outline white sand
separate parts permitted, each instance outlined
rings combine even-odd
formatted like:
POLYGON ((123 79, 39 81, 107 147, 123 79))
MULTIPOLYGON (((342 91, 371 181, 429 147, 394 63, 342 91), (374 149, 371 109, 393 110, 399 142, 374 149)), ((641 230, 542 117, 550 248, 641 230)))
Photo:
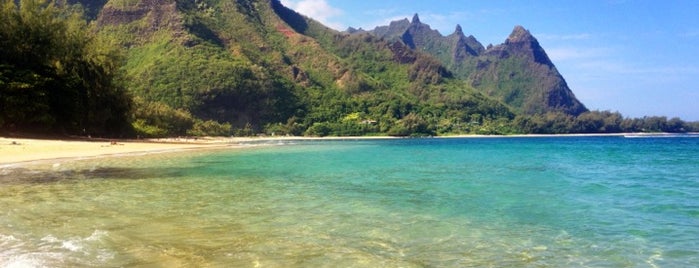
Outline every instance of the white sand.
POLYGON ((162 140, 155 142, 151 141, 101 140, 97 141, 81 140, 51 140, 16 138, 0 137, 0 165, 24 162, 63 158, 73 158, 92 157, 110 155, 117 155, 146 152, 173 151, 188 149, 208 148, 225 147, 232 146, 230 142, 226 140, 208 140, 204 139, 192 140, 162 140))

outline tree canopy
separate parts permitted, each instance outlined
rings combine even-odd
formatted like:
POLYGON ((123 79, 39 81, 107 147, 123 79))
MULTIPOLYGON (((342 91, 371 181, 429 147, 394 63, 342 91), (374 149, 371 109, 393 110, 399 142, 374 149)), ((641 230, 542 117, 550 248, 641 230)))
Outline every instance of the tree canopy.
POLYGON ((41 0, 0 0, 0 125, 4 129, 34 132, 52 132, 68 134, 84 134, 117 135, 125 133, 128 129, 128 116, 131 100, 124 87, 117 82, 120 76, 121 58, 120 50, 112 41, 97 35, 84 18, 81 6, 71 6, 60 2, 41 0))

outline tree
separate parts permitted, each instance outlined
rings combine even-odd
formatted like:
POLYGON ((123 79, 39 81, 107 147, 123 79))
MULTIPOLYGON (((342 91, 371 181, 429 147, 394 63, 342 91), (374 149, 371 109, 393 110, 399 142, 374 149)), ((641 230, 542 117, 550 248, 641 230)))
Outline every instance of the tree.
POLYGON ((667 117, 663 116, 651 116, 649 117, 643 117, 643 131, 652 132, 661 132, 666 130, 667 128, 667 117))
POLYGON ((681 132, 686 132, 686 123, 679 118, 677 117, 673 117, 667 122, 667 126, 665 130, 664 131, 668 132, 672 132, 676 133, 681 132))
POLYGON ((87 134, 114 135, 126 132, 128 127, 127 120, 130 107, 130 98, 123 87, 116 83, 116 78, 120 76, 120 52, 113 43, 96 35, 85 21, 81 10, 60 2, 41 0, 0 0, 0 117, 5 127, 12 126, 25 131, 47 131, 78 134, 87 134))

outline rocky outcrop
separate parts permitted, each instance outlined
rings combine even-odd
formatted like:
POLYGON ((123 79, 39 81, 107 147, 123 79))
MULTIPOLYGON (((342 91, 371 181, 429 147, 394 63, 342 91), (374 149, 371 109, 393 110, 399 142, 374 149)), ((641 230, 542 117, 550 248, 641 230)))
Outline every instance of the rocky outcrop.
POLYGON ((177 3, 173 0, 141 0, 133 4, 129 5, 123 4, 120 5, 108 3, 102 8, 96 20, 98 27, 102 28, 117 25, 125 25, 139 21, 139 24, 134 25, 132 34, 140 36, 148 36, 162 29, 167 29, 172 31, 177 37, 183 35, 185 31, 182 15, 177 10, 177 3), (145 21, 145 24, 140 22, 145 21))
POLYGON ((528 114, 534 114, 556 111, 574 115, 587 111, 584 105, 577 99, 544 50, 530 32, 521 26, 516 26, 503 44, 486 48, 472 35, 466 36, 461 26, 457 25, 455 31, 446 37, 420 21, 419 17, 416 13, 410 22, 406 19, 391 22, 388 26, 376 27, 371 33, 380 37, 400 42, 415 50, 426 52, 439 59, 455 76, 470 80, 474 87, 508 104, 517 111, 528 114))
POLYGON ((430 53, 435 56, 447 66, 453 66, 457 65, 467 57, 472 56, 476 56, 484 51, 483 46, 472 36, 465 36, 462 31, 461 26, 457 25, 456 31, 452 34, 448 36, 444 36, 436 30, 431 29, 430 25, 421 22, 418 14, 415 14, 411 20, 405 19, 391 22, 388 26, 380 26, 369 32, 377 36, 391 40, 399 40, 411 48, 416 50, 430 53))
POLYGON ((487 49, 478 58, 478 64, 469 75, 473 84, 488 91, 490 95, 498 97, 523 113, 532 114, 543 113, 555 111, 562 112, 573 115, 579 115, 588 109, 578 100, 568 86, 566 82, 537 40, 530 32, 521 26, 516 26, 504 43, 487 49))

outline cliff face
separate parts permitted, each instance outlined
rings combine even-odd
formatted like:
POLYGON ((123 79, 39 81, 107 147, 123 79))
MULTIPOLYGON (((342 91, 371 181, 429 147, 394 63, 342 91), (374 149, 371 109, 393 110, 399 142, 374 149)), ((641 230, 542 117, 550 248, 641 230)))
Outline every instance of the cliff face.
POLYGON ((159 31, 172 31, 178 38, 185 33, 183 17, 178 11, 176 1, 170 0, 143 0, 131 5, 118 4, 111 2, 107 2, 102 8, 96 20, 97 25, 101 28, 128 25, 133 34, 143 38, 151 37, 155 33, 159 31))
POLYGON ((471 35, 467 37, 464 34, 460 25, 457 25, 454 33, 446 37, 451 42, 452 46, 451 45, 452 56, 451 58, 453 62, 461 62, 465 61, 469 57, 474 57, 482 54, 486 50, 481 43, 477 41, 475 37, 471 35))
POLYGON ((577 115, 587 111, 584 105, 577 99, 534 36, 527 30, 517 25, 504 43, 487 49, 472 36, 466 36, 461 26, 457 25, 454 33, 444 37, 428 25, 421 22, 416 14, 410 22, 406 19, 392 22, 388 25, 375 28, 371 33, 390 40, 398 40, 413 49, 431 54, 440 60, 457 77, 468 80, 475 87, 485 93, 506 103, 519 112, 529 114, 544 113, 554 111, 577 115))
POLYGON ((406 19, 392 22, 387 26, 380 26, 369 32, 375 35, 390 40, 398 40, 413 49, 431 54, 440 60, 445 66, 449 67, 453 70, 458 70, 463 61, 469 57, 477 56, 484 51, 484 47, 472 36, 465 36, 462 31, 461 26, 457 25, 455 32, 448 36, 442 36, 438 31, 433 29, 427 24, 421 22, 417 13, 415 14, 410 22, 406 19))
POLYGON ((468 76, 474 86, 487 91, 489 95, 498 97, 507 103, 525 113, 530 114, 543 113, 551 111, 558 111, 573 115, 579 115, 587 110, 583 104, 578 100, 536 39, 527 30, 517 25, 504 43, 487 49, 477 58, 476 67, 468 76))

